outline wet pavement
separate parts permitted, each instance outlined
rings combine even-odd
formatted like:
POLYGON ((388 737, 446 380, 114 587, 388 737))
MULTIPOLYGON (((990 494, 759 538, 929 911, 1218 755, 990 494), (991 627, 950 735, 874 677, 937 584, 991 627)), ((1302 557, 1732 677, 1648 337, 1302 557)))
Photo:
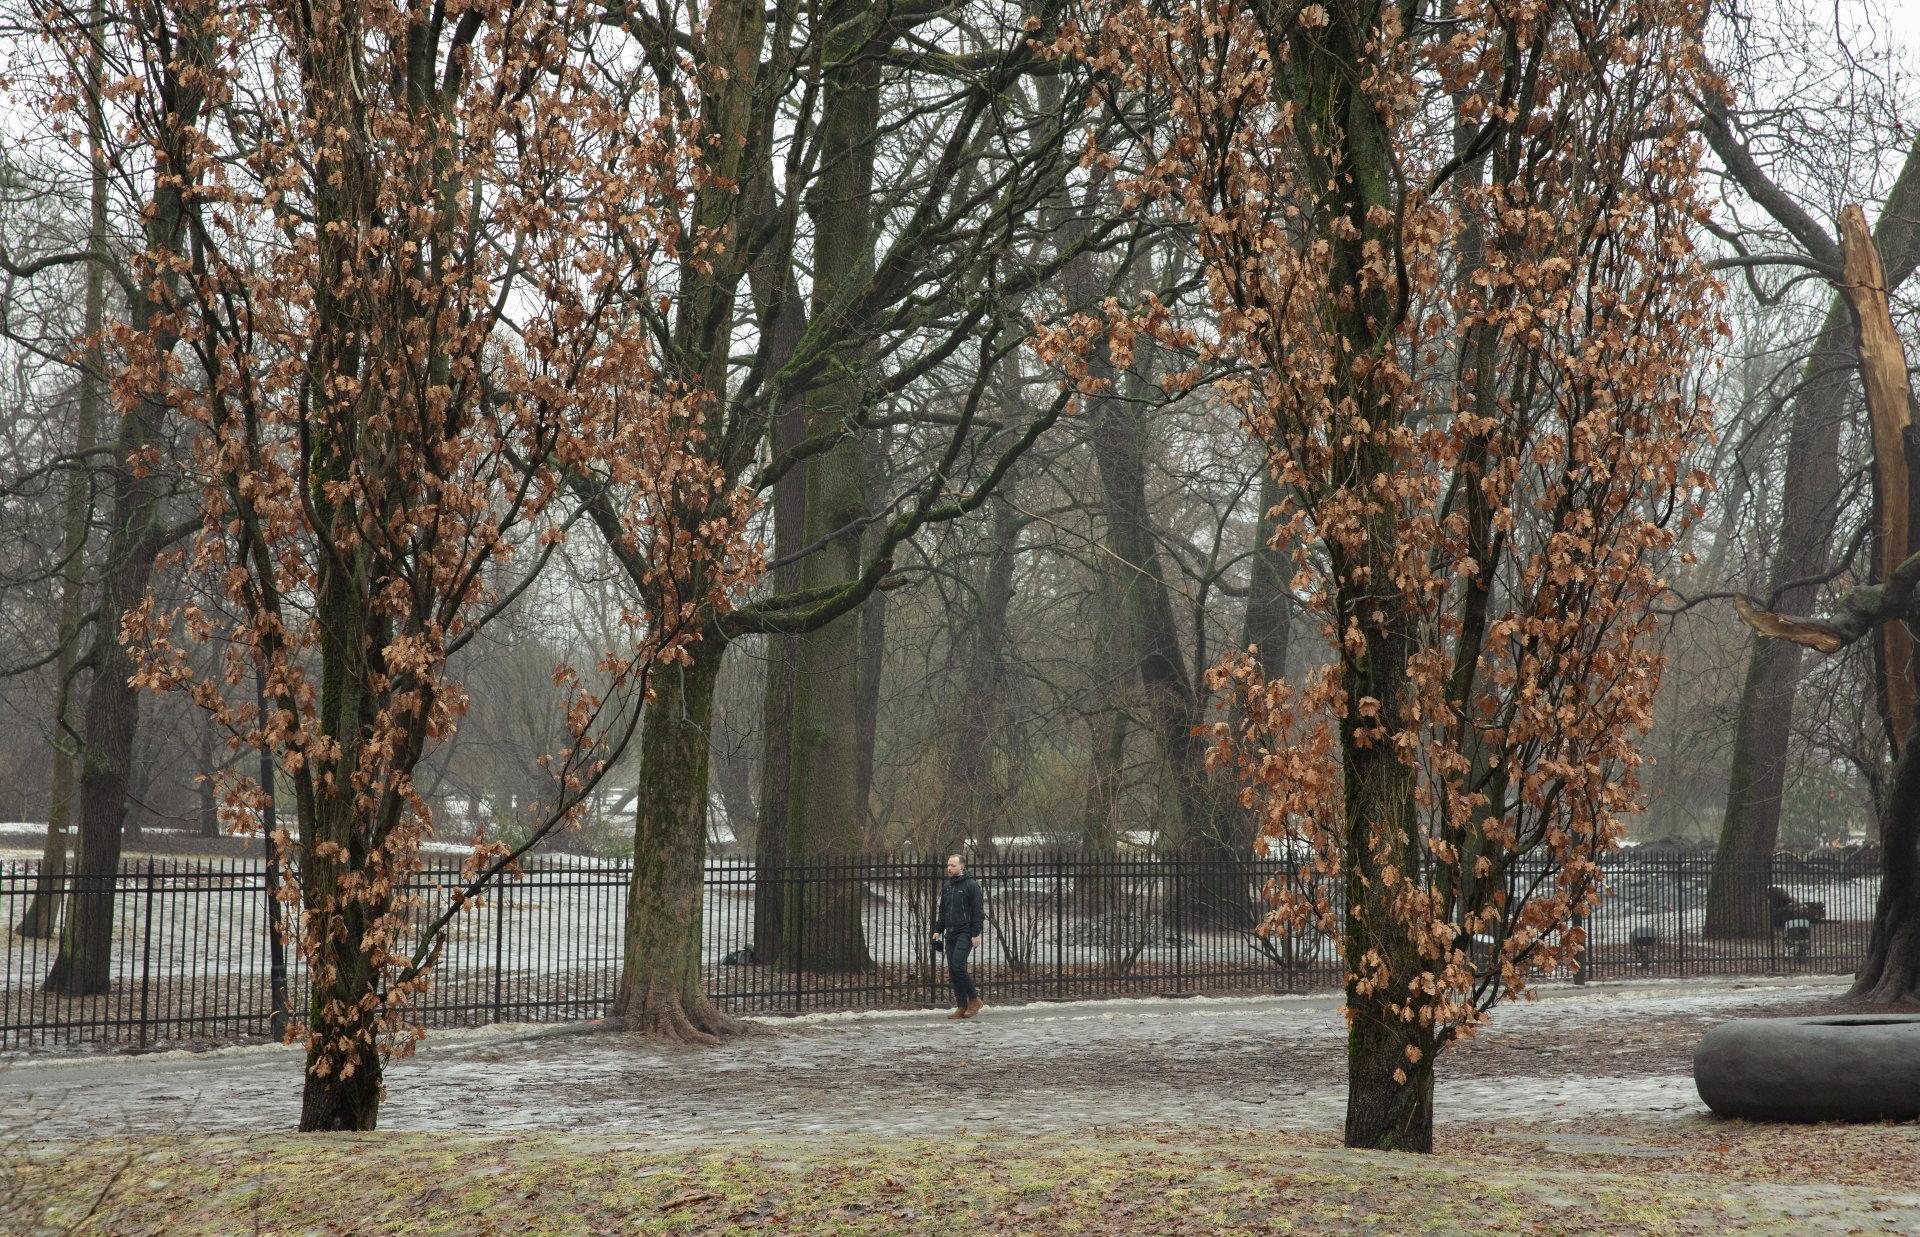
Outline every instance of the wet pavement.
MULTIPOLYGON (((568 1130, 674 1146, 734 1137, 939 1135, 944 1132, 1048 1133, 1160 1123, 1290 1128, 1338 1126, 1344 1106, 1344 1028, 1336 996, 1128 1001, 989 1008, 975 1020, 955 1024, 942 1014, 890 1013, 762 1021, 753 1034, 718 1048, 668 1048, 604 1030, 512 1027, 434 1034, 419 1055, 390 1065, 380 1127, 392 1131, 568 1130)), ((1437 1105, 1442 1122, 1517 1119, 1563 1121, 1593 1115, 1676 1117, 1703 1112, 1686 1067, 1699 1032, 1719 1018, 1817 1004, 1840 995, 1844 980, 1701 980, 1552 989, 1536 1002, 1504 1006, 1478 1042, 1442 1057, 1437 1105)), ((0 1062, 0 1112, 29 1121, 31 1136, 55 1138, 120 1133, 286 1131, 297 1119, 300 1077, 295 1049, 257 1046, 204 1053, 0 1062)))

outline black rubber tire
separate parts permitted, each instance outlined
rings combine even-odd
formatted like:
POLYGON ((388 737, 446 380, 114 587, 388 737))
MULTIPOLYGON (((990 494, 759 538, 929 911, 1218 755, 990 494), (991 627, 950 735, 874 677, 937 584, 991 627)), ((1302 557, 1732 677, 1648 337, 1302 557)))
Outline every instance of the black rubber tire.
POLYGON ((1697 1045, 1693 1075, 1699 1095, 1712 1111, 1723 1117, 1776 1122, 1844 1122, 1905 1121, 1920 1119, 1920 1015, 1865 1014, 1797 1018, 1733 1020, 1713 1028, 1697 1045))

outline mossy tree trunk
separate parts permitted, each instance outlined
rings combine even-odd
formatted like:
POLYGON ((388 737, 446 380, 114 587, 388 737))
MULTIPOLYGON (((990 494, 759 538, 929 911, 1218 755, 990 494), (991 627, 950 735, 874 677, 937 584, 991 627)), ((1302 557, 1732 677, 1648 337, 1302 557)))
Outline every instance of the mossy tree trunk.
MULTIPOLYGON (((372 854, 385 843, 399 816, 399 804, 388 792, 369 816, 347 774, 380 758, 362 751, 363 736, 373 733, 380 707, 370 685, 375 676, 370 659, 389 644, 391 624, 370 614, 364 600, 372 584, 364 551, 322 558, 317 615, 321 632, 319 731, 339 747, 329 776, 296 778, 303 936, 310 982, 307 1055, 300 1124, 301 1132, 374 1130, 383 1094, 377 1018, 383 1006, 382 973, 369 941, 393 902, 383 882, 368 881, 372 854)), ((344 472, 344 461, 333 457, 319 462, 315 474, 324 477, 344 472)), ((393 763, 410 770, 413 762, 397 753, 393 763)), ((322 505, 323 519, 335 514, 322 505)))
POLYGON ((737 1031, 740 1025, 707 1002, 702 988, 702 917, 713 694, 725 646, 712 636, 695 648, 692 665, 664 667, 656 676, 654 697, 642 722, 640 785, 622 967, 614 1011, 628 1030, 672 1041, 710 1045, 737 1031))

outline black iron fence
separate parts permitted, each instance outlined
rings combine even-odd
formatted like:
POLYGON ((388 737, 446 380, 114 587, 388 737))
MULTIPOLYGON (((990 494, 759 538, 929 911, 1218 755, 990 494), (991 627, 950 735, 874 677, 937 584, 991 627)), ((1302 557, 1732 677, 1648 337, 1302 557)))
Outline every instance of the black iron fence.
MULTIPOLYGON (((986 892, 986 931, 973 968, 990 1003, 1151 995, 1303 992, 1338 987, 1341 971, 1334 943, 1315 932, 1258 932, 1267 882, 1298 877, 1284 860, 1208 864, 1187 860, 1023 855, 973 864, 986 892)), ((0 1050, 85 1045, 142 1047, 226 1042, 268 1035, 275 1012, 266 873, 258 861, 142 860, 127 863, 115 881, 112 979, 104 993, 74 997, 49 994, 42 984, 58 950, 55 938, 21 931, 32 896, 44 887, 63 900, 74 878, 43 883, 32 863, 0 863, 0 1050)), ((939 1006, 946 1002, 945 967, 930 947, 942 865, 922 858, 879 857, 765 870, 749 860, 717 859, 707 863, 702 915, 703 968, 708 997, 735 1014, 939 1006)), ((1748 936, 1709 936, 1704 932, 1710 857, 1655 858, 1628 854, 1606 865, 1610 896, 1591 919, 1583 978, 1851 972, 1864 954, 1879 881, 1874 864, 1782 855, 1736 874, 1750 899, 1766 899, 1764 923, 1748 936)), ((619 971, 630 868, 617 862, 539 861, 453 921, 431 989, 415 1005, 428 1027, 596 1018, 610 1011, 619 971)), ((420 923, 435 915, 460 880, 456 867, 423 871, 413 886, 420 923)), ((290 955, 284 975, 285 1007, 297 1016, 307 1003, 304 968, 290 955)))

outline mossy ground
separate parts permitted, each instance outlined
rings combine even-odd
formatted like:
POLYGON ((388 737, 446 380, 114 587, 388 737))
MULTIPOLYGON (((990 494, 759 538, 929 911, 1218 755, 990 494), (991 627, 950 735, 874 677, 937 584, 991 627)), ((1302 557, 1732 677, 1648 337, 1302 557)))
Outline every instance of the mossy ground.
POLYGON ((784 1232, 805 1233, 1007 1232, 1036 1234, 1601 1232, 1642 1233, 1913 1231, 1920 1223, 1920 1186, 1913 1174, 1920 1128, 1785 1129, 1695 1121, 1606 1127, 1445 1127, 1434 1157, 1349 1152, 1320 1135, 1169 1128, 1126 1137, 972 1136, 879 1143, 845 1138, 724 1144, 697 1151, 652 1151, 634 1142, 547 1132, 522 1135, 377 1134, 250 1139, 215 1137, 14 1143, 0 1172, 0 1229, 23 1232, 517 1234, 784 1232))

